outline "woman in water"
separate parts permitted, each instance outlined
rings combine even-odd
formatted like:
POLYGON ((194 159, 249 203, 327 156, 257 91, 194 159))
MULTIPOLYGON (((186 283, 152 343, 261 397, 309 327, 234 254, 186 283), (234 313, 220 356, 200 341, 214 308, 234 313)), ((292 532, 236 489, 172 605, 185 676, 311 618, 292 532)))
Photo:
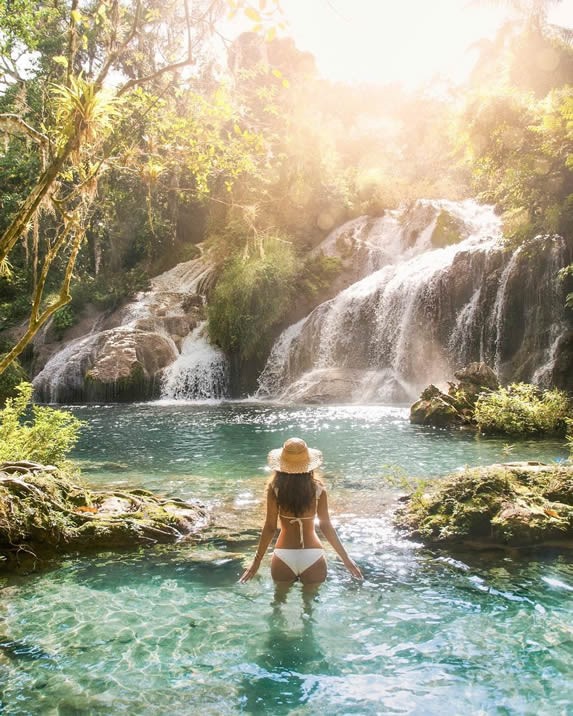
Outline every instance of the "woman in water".
POLYGON ((248 582, 256 573, 277 529, 277 519, 280 519, 280 531, 271 560, 271 576, 275 582, 292 583, 298 579, 305 585, 323 582, 326 578, 327 568, 324 549, 315 531, 315 518, 317 517, 322 534, 335 550, 351 574, 358 579, 362 579, 361 571, 347 553, 330 521, 326 491, 322 482, 315 477, 313 472, 322 462, 322 454, 319 450, 309 449, 303 439, 291 438, 284 443, 283 447, 269 452, 268 465, 275 471, 267 486, 267 508, 265 521, 256 554, 251 564, 242 575, 240 582, 248 582))

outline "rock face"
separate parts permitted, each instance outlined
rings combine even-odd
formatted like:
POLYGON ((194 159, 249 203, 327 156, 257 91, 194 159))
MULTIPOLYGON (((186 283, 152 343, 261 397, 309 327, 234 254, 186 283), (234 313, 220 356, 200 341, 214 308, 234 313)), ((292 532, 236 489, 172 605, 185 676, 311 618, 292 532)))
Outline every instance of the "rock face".
POLYGON ((395 524, 411 537, 430 545, 457 546, 497 546, 525 547, 553 543, 573 547, 573 464, 559 466, 530 463, 510 463, 471 469, 436 480, 409 496, 395 514, 395 524))
MULTIPOLYGON (((511 253, 502 239, 500 221, 491 208, 468 202, 419 202, 406 213, 390 212, 377 224, 349 225, 350 239, 340 230, 326 241, 321 250, 343 251, 349 241, 363 246, 363 255, 356 254, 356 275, 364 268, 372 271, 339 293, 336 297, 318 306, 304 319, 287 329, 277 340, 260 379, 259 397, 289 400, 291 386, 318 370, 379 371, 407 389, 410 401, 431 380, 446 381, 459 366, 478 362, 490 365, 502 381, 529 382, 567 388, 573 379, 571 340, 573 314, 565 309, 565 296, 571 288, 556 279, 559 270, 573 261, 573 237, 540 236, 511 253)), ((385 398, 373 394, 373 401, 385 398)))
POLYGON ((78 339, 70 344, 53 358, 34 380, 34 386, 37 398, 46 402, 82 402, 134 400, 159 396, 161 371, 176 359, 178 352, 172 339, 159 333, 139 330, 131 327, 119 327, 78 339))
POLYGON ((300 380, 293 383, 284 397, 295 403, 312 404, 345 404, 359 402, 366 402, 379 400, 382 395, 386 402, 398 403, 406 402, 408 393, 406 388, 398 383, 391 374, 386 374, 375 371, 366 371, 338 368, 332 369, 318 369, 305 374, 300 380))
POLYGON ((165 499, 143 490, 121 492, 89 490, 57 468, 29 462, 0 464, 0 563, 14 563, 23 545, 27 551, 45 555, 80 547, 105 548, 175 542, 193 533, 206 524, 207 512, 200 504, 171 499, 165 499))
POLYGON ((37 355, 46 359, 33 380, 36 397, 39 401, 56 403, 129 401, 156 398, 161 395, 167 367, 176 366, 169 376, 170 385, 188 386, 178 397, 222 397, 226 387, 226 363, 222 353, 210 345, 200 330, 205 318, 204 297, 213 278, 213 268, 205 258, 199 258, 179 265, 152 280, 151 289, 138 295, 135 300, 108 316, 100 316, 80 326, 84 332, 56 350, 53 344, 37 345, 37 355), (198 347, 202 362, 197 367, 189 357, 198 347), (178 369, 184 373, 182 379, 177 375, 178 369))
MULTIPOLYGON (((316 248, 316 253, 339 260, 340 271, 320 296, 330 297, 279 336, 260 376, 257 397, 264 399, 351 402, 411 402, 429 381, 446 381, 458 366, 478 362, 491 366, 504 382, 521 381, 573 390, 573 312, 565 310, 565 297, 573 285, 555 279, 560 269, 573 262, 573 237, 540 236, 512 252, 503 240, 500 221, 491 208, 474 202, 420 201, 405 210, 388 212, 382 217, 359 217, 332 231, 316 248)), ((133 400, 160 396, 167 375, 167 391, 162 397, 195 399, 228 397, 232 383, 228 358, 208 341, 204 301, 215 278, 214 268, 206 257, 183 263, 153 279, 151 289, 111 316, 95 316, 74 328, 73 342, 35 341, 34 383, 39 400, 50 402, 80 402, 96 400, 133 400)), ((292 321, 309 310, 313 303, 300 299, 292 305, 292 321)))
POLYGON ((454 376, 459 380, 458 384, 450 383, 448 393, 444 393, 434 385, 428 386, 422 393, 419 399, 410 408, 410 422, 414 424, 441 426, 467 424, 471 423, 473 419, 473 409, 480 394, 486 391, 495 390, 499 387, 499 381, 493 370, 484 363, 475 362, 455 372, 454 376))

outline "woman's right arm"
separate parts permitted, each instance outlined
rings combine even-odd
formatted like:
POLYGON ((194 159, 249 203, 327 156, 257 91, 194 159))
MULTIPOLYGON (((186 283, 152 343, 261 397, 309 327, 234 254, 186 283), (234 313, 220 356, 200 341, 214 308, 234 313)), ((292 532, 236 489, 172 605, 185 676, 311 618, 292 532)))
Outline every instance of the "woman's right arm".
POLYGON ((330 520, 326 490, 323 490, 318 500, 317 511, 320 529, 325 538, 337 553, 350 573, 356 578, 362 580, 363 576, 359 568, 347 553, 338 536, 330 520))
POLYGON ((254 558, 239 580, 242 583, 249 581, 258 571, 260 564, 277 529, 278 509, 276 498, 270 486, 267 490, 267 504, 265 522, 262 529, 257 550, 254 558))

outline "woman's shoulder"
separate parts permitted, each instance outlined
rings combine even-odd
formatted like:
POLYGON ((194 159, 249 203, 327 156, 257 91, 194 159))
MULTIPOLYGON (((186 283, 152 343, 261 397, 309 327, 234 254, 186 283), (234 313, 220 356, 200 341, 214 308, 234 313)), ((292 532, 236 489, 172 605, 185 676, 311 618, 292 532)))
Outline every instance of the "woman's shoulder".
POLYGON ((318 500, 323 493, 326 493, 326 488, 324 484, 321 480, 315 478, 314 480, 315 486, 315 491, 316 499, 318 500))

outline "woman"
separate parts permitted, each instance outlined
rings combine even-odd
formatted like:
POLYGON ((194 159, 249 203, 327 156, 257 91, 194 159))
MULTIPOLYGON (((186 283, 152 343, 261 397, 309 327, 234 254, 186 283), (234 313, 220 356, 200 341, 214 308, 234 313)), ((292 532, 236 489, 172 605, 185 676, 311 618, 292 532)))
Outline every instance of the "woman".
POLYGON ((293 582, 299 579, 304 584, 315 584, 325 581, 327 570, 325 553, 314 527, 316 515, 322 533, 340 557, 351 574, 358 579, 362 579, 361 571, 348 555, 340 541, 330 521, 326 491, 321 481, 314 477, 313 471, 322 463, 322 453, 318 450, 308 448, 303 439, 291 438, 284 443, 283 447, 269 452, 268 465, 275 471, 267 486, 267 512, 257 551, 252 562, 239 581, 246 582, 252 578, 258 570, 263 557, 276 531, 277 519, 280 519, 280 533, 276 543, 271 562, 271 575, 275 582, 293 582))

